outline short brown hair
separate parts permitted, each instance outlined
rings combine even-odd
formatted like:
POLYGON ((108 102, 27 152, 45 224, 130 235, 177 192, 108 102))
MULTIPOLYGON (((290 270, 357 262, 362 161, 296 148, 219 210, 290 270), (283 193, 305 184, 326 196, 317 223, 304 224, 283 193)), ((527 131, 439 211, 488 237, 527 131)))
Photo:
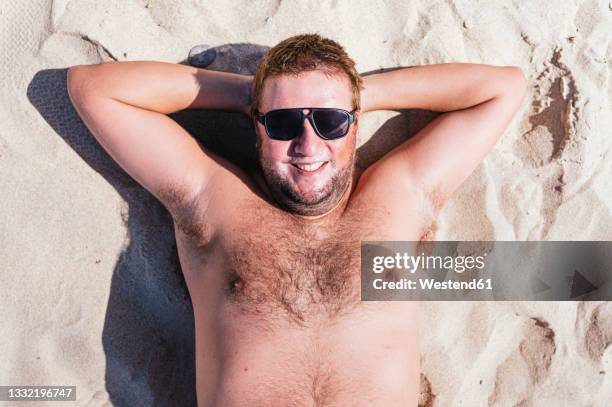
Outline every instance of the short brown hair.
POLYGON ((271 76, 284 74, 297 75, 305 71, 322 70, 331 75, 342 73, 346 75, 351 87, 353 108, 357 110, 361 109, 360 102, 360 92, 363 87, 361 77, 356 70, 354 61, 350 58, 342 46, 333 40, 325 38, 317 34, 302 34, 285 39, 269 50, 258 66, 253 79, 251 112, 253 116, 260 106, 265 79, 271 76))

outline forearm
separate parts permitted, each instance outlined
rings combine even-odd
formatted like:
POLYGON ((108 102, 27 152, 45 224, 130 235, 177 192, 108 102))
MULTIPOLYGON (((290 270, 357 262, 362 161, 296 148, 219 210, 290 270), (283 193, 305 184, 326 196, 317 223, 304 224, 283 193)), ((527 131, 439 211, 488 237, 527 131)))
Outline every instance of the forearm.
POLYGON ((508 86, 515 82, 514 78, 522 73, 517 67, 497 66, 478 64, 456 63, 439 64, 410 67, 363 77, 365 89, 362 93, 362 111, 406 109, 423 109, 444 112, 468 108, 492 99, 507 90, 508 86))
POLYGON ((110 98, 130 105, 157 112, 167 114, 186 109, 209 109, 248 112, 250 100, 251 76, 206 70, 183 65, 151 61, 130 61, 128 62, 112 62, 94 65, 84 65, 71 67, 68 72, 68 88, 71 93, 82 92, 110 98))

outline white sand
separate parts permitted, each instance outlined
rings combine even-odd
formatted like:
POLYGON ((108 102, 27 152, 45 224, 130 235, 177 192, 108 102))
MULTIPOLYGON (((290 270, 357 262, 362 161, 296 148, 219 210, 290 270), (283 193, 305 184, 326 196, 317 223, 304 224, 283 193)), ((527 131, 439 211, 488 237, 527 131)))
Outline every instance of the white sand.
MULTIPOLYGON (((606 1, 493 2, 463 1, 382 2, 378 1, 301 2, 271 1, 252 7, 248 1, 226 2, 43 0, 0 3, 0 284, 0 348, 0 384, 70 384, 78 386, 78 405, 193 405, 193 334, 189 302, 182 282, 169 219, 159 204, 116 167, 79 122, 66 96, 64 67, 104 61, 149 59, 177 62, 185 58, 191 46, 204 42, 213 46, 250 42, 255 47, 227 46, 215 66, 248 73, 265 48, 292 34, 315 31, 340 41, 354 57, 361 73, 385 67, 447 62, 467 62, 522 66, 531 86, 520 112, 494 150, 447 205, 440 217, 435 240, 612 240, 611 67, 612 2, 606 1)), ((612 306, 607 303, 509 303, 426 303, 422 330, 423 404, 438 406, 611 406, 612 398, 612 306)), ((367 116, 362 137, 371 141, 362 148, 369 163, 423 125, 427 116, 416 114, 378 113, 367 116)))

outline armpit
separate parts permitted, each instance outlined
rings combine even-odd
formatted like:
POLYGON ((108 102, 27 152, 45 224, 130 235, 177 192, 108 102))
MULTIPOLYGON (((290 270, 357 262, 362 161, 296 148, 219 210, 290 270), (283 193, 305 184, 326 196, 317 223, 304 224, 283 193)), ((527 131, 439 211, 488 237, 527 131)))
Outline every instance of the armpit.
POLYGON ((424 228, 419 239, 419 241, 433 241, 435 240, 435 236, 437 229, 437 222, 433 221, 430 225, 424 228))
POLYGON ((208 205, 207 199, 203 199, 202 193, 196 197, 190 198, 183 192, 173 188, 165 193, 165 197, 166 207, 170 213, 177 228, 188 242, 193 245, 199 246, 207 243, 211 240, 212 232, 211 223, 209 218, 206 214, 208 205))
POLYGON ((439 188, 435 188, 429 192, 419 189, 418 196, 419 194, 419 202, 422 213, 421 214, 421 221, 422 232, 419 240, 429 241, 434 240, 437 229, 437 220, 439 213, 443 206, 446 200, 439 188))

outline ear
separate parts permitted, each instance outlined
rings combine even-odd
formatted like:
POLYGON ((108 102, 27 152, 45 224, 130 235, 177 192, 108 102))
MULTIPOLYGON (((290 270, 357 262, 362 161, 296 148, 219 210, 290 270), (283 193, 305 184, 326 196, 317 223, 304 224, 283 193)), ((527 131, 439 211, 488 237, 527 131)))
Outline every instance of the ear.
POLYGON ((254 132, 256 137, 256 141, 259 142, 261 136, 258 124, 260 123, 253 117, 252 116, 252 120, 253 130, 254 132))
POLYGON ((361 113, 362 112, 358 111, 355 114, 355 119, 353 124, 355 133, 356 133, 356 146, 358 147, 361 143, 360 123, 361 121, 361 113))
POLYGON ((260 136, 256 129, 255 134, 255 147, 258 152, 261 145, 260 136))

